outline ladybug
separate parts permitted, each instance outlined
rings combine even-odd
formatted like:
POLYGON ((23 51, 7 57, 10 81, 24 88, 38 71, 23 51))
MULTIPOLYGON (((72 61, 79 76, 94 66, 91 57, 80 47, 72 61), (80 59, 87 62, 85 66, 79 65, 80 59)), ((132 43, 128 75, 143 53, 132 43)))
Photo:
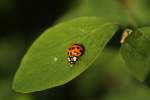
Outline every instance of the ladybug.
POLYGON ((85 50, 84 46, 81 44, 76 44, 78 43, 74 44, 73 44, 69 47, 68 52, 68 62, 71 64, 75 64, 80 58, 83 54, 84 54, 85 50))

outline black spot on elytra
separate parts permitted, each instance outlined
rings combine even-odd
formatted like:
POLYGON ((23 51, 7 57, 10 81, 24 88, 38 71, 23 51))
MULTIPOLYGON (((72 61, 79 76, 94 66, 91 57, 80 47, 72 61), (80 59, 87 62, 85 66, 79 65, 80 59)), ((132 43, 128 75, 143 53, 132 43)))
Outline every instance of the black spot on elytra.
POLYGON ((72 55, 72 52, 70 52, 70 55, 72 55))
POLYGON ((81 48, 77 47, 75 48, 79 49, 81 48))
POLYGON ((71 48, 68 49, 71 50, 71 48))

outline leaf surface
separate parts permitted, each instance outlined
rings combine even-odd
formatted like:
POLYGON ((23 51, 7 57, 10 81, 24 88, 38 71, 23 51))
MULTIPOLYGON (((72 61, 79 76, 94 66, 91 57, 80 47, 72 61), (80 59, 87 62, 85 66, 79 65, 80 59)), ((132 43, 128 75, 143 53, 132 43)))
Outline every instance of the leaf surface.
POLYGON ((116 24, 107 22, 105 19, 93 17, 83 17, 59 24, 45 31, 33 44, 24 57, 18 70, 15 76, 13 86, 14 90, 25 93, 44 90, 50 88, 65 84, 71 80, 76 77, 84 71, 95 61, 97 57, 101 52, 106 44, 112 37, 115 33, 118 27, 118 25, 116 24), (74 43, 78 43, 82 44, 85 48, 85 52, 83 56, 81 56, 81 57, 77 63, 73 65, 69 64, 67 60, 67 51, 69 47, 69 46, 74 43))

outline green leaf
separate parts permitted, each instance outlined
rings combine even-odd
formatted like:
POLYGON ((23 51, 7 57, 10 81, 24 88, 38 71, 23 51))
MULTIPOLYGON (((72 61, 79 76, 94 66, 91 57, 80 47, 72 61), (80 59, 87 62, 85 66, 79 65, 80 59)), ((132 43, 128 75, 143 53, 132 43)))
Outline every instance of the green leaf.
POLYGON ((24 57, 21 63, 20 67, 16 73, 13 85, 14 90, 25 93, 30 92, 39 91, 54 87, 65 84, 66 83, 76 77, 81 73, 87 69, 96 59, 97 57, 101 52, 106 44, 111 38, 115 33, 118 27, 118 25, 116 24, 107 22, 105 19, 93 17, 81 17, 83 18, 78 18, 71 21, 59 24, 45 31, 33 44, 24 57), (69 64, 67 60, 67 53, 68 47, 73 43, 79 43, 83 44, 85 48, 85 52, 78 62, 74 65, 69 64))
POLYGON ((130 68, 139 80, 144 80, 148 73, 149 73, 150 69, 150 27, 143 27, 145 28, 140 28, 136 30, 128 37, 123 45, 122 44, 121 51, 122 55, 126 63, 130 68))

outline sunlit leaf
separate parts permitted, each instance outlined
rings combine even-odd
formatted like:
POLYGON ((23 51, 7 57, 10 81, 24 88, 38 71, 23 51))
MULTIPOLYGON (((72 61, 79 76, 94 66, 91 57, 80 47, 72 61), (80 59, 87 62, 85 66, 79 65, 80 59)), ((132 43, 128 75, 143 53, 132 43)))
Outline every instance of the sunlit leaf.
POLYGON ((55 26, 49 29, 42 34, 33 44, 24 57, 20 66, 15 76, 13 87, 16 91, 21 92, 30 92, 39 91, 54 87, 65 84, 66 83, 76 77, 90 66, 101 52, 106 44, 111 38, 115 33, 118 27, 118 25, 113 23, 110 23, 105 20, 101 18, 91 17, 81 17, 83 18, 78 18, 55 26), (67 51, 68 47, 73 43, 78 43, 82 44, 85 48, 85 52, 84 54, 76 64, 72 65, 68 63, 67 58, 67 51))

